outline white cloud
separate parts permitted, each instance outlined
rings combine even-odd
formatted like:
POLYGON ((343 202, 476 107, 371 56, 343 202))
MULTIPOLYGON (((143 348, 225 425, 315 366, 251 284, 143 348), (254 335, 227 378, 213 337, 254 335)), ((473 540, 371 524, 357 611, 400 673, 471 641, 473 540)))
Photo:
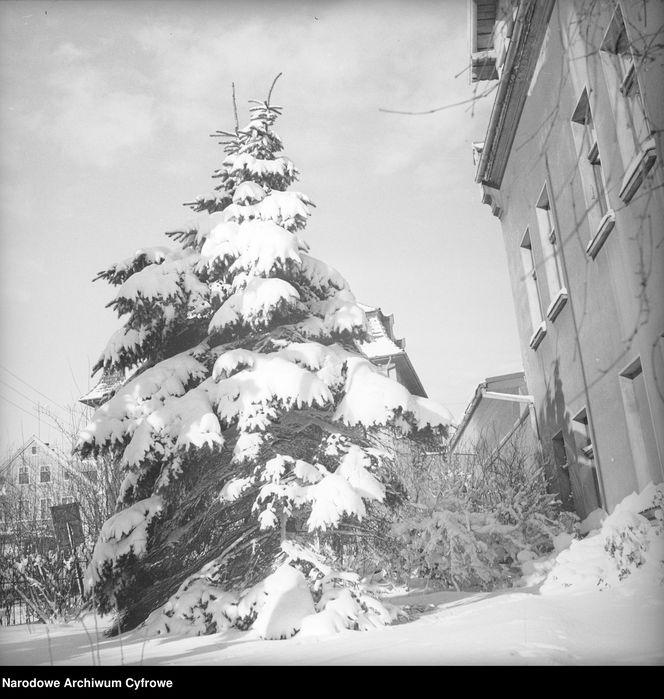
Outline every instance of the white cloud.
POLYGON ((77 61, 86 58, 89 53, 70 42, 64 42, 57 47, 53 53, 53 58, 65 61, 77 61))
MULTIPOLYGON (((99 69, 83 67, 75 70, 62 71, 54 76, 53 83, 58 92, 48 118, 52 138, 62 149, 65 155, 79 162, 103 167, 113 164, 126 152, 149 141, 154 131, 155 119, 153 100, 145 94, 108 89, 108 81, 99 69)), ((45 117, 42 113, 42 123, 45 117)))
MULTIPOLYGON (((236 83, 241 122, 246 118, 246 98, 263 97, 277 71, 285 74, 277 90, 276 101, 285 105, 289 121, 282 122, 284 131, 297 122, 299 131, 311 129, 314 122, 334 122, 337 133, 347 121, 349 145, 359 138, 372 145, 367 167, 376 174, 395 174, 417 165, 436 142, 448 134, 465 130, 469 120, 462 108, 432 117, 413 117, 380 114, 379 107, 412 109, 436 107, 443 102, 459 101, 468 95, 466 77, 460 77, 454 94, 442 94, 443 76, 462 69, 465 58, 465 37, 454 31, 455 42, 445 40, 454 19, 454 15, 437 9, 434 22, 422 23, 422 13, 428 11, 428 3, 409 6, 397 2, 375 4, 375 13, 356 3, 325 4, 314 10, 278 12, 269 3, 258 13, 238 13, 238 6, 230 6, 227 20, 224 10, 211 16, 208 25, 195 24, 185 19, 177 23, 165 15, 136 28, 131 35, 142 51, 159 107, 159 117, 164 127, 190 133, 232 125, 231 82, 236 83)), ((325 142, 326 132, 318 130, 314 148, 320 157, 338 152, 346 144, 325 142)))

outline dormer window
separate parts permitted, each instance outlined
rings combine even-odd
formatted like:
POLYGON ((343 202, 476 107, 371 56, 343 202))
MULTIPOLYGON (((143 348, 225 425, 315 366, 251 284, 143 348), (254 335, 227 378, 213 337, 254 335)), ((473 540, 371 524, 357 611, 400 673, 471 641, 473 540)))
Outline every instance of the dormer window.
POLYGON ((497 15, 497 0, 471 0, 469 24, 471 57, 471 82, 487 80, 495 80, 499 77, 496 65, 496 53, 494 45, 494 31, 497 15))

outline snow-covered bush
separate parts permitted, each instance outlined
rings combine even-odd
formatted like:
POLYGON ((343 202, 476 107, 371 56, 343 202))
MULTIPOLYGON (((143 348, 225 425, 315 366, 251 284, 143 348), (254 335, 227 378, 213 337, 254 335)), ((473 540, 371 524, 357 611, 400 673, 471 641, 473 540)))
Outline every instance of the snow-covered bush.
POLYGON ((281 546, 285 541, 342 552, 345 528, 372 519, 372 504, 388 502, 384 455, 370 440, 370 432, 390 423, 406 437, 433 430, 445 435, 449 413, 427 399, 416 397, 384 374, 358 351, 356 342, 366 337, 366 319, 344 279, 334 269, 311 256, 302 235, 313 204, 303 193, 288 190, 299 174, 290 159, 279 155, 283 145, 272 127, 282 109, 267 101, 253 103, 248 126, 219 134, 226 156, 214 176, 218 183, 213 192, 191 203, 196 219, 170 235, 174 246, 143 249, 99 274, 118 289, 110 304, 125 323, 111 338, 95 368, 110 371, 130 369, 130 377, 96 413, 81 435, 78 449, 85 456, 114 455, 124 472, 116 514, 103 526, 85 581, 102 611, 121 610, 123 628, 132 628, 159 607, 168 619, 160 629, 181 629, 185 623, 202 632, 227 624, 255 625, 261 617, 255 606, 235 618, 232 599, 241 609, 247 591, 265 584, 280 565, 281 546))
POLYGON ((146 631, 152 635, 173 634, 198 635, 235 629, 243 631, 251 630, 264 639, 277 639, 288 638, 299 632, 308 635, 326 634, 344 629, 364 630, 391 622, 394 615, 387 607, 371 596, 356 574, 331 568, 325 561, 325 556, 290 541, 283 541, 281 562, 273 573, 253 586, 239 592, 225 591, 216 566, 208 566, 186 580, 166 604, 152 613, 145 623, 146 631))
POLYGON ((442 464, 439 471, 427 471, 431 490, 436 496, 416 507, 407 503, 391 531, 396 540, 392 548, 392 566, 403 582, 412 577, 424 578, 443 587, 461 589, 487 589, 508 584, 520 574, 520 563, 552 550, 555 538, 562 533, 572 531, 576 516, 562 510, 556 497, 550 493, 544 468, 539 459, 517 437, 504 442, 499 450, 487 451, 482 442, 474 447, 474 459, 462 462, 452 457, 442 464))
POLYGON ((547 559, 537 562, 529 571, 529 576, 524 580, 525 584, 542 583, 541 591, 546 593, 562 591, 568 589, 595 589, 600 590, 615 586, 637 575, 664 585, 664 484, 655 485, 651 483, 639 494, 634 493, 618 504, 610 515, 605 515, 598 528, 591 530, 584 538, 572 540, 568 547, 547 559))
MULTIPOLYGON (((59 549, 47 549, 40 552, 33 550, 21 550, 10 547, 0 555, 0 608, 7 619, 12 618, 14 605, 23 605, 29 616, 38 621, 46 623, 67 621, 73 618, 80 612, 83 603, 80 593, 76 557, 59 549)), ((77 555, 81 557, 82 551, 78 550, 77 555)))
POLYGON ((648 549, 649 521, 637 513, 623 512, 607 520, 604 525, 604 547, 607 553, 614 559, 620 578, 627 576, 631 570, 640 566, 645 562, 645 555, 648 549))

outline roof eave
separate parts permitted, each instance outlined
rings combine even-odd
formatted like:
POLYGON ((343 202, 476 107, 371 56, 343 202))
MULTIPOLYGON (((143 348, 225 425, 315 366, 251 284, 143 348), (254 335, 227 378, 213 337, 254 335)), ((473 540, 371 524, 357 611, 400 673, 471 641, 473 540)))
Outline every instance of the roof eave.
POLYGON ((482 153, 476 175, 476 182, 496 189, 500 188, 534 71, 542 41, 556 0, 521 0, 518 9, 513 32, 505 60, 495 101, 492 110, 482 153))

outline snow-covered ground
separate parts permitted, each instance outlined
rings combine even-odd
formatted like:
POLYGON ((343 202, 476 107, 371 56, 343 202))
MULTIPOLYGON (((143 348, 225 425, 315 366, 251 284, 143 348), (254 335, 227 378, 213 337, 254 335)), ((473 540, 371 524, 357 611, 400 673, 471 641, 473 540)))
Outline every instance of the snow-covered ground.
POLYGON ((400 602, 432 605, 429 612, 410 622, 364 632, 346 631, 331 637, 265 641, 252 638, 251 632, 237 632, 211 636, 147 639, 139 630, 109 640, 102 635, 103 623, 96 628, 93 616, 69 625, 2 628, 0 632, 0 656, 4 665, 180 665, 309 665, 480 664, 485 665, 664 664, 664 600, 662 587, 624 584, 620 589, 542 594, 535 589, 487 594, 445 593, 413 594, 400 602))
POLYGON ((596 518, 596 527, 583 539, 556 541, 558 551, 547 560, 527 562, 528 587, 489 593, 411 591, 404 595, 390 597, 390 603, 410 606, 412 616, 408 621, 363 632, 350 631, 318 636, 296 635, 288 640, 260 641, 256 631, 231 630, 217 635, 149 637, 143 628, 111 639, 102 634, 109 621, 89 616, 71 624, 4 627, 0 631, 0 662, 4 665, 330 665, 616 665, 664 665, 664 540, 661 521, 649 522, 637 513, 643 509, 644 499, 633 496, 619 505, 609 518, 596 518))

